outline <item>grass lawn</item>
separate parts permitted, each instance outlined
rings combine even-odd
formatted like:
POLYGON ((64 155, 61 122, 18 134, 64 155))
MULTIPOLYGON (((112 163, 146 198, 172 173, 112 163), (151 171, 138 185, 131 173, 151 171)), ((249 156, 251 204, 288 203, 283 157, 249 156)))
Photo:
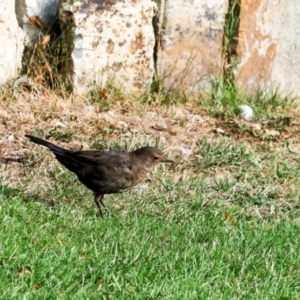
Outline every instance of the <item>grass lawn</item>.
MULTIPOLYGON (((106 112, 91 111, 91 105, 65 101, 49 100, 49 96, 38 100, 22 94, 14 103, 1 102, 1 153, 22 156, 22 162, 1 165, 0 222, 0 299, 256 299, 300 299, 300 159, 298 113, 278 102, 264 117, 253 122, 245 122, 229 109, 213 104, 190 102, 175 107, 141 106, 133 109, 130 100, 127 105, 113 106, 106 112), (57 163, 46 148, 32 145, 23 137, 26 132, 49 138, 60 145, 71 148, 109 148, 130 150, 146 144, 156 145, 176 160, 176 165, 159 165, 138 188, 126 193, 106 196, 104 200, 111 213, 102 220, 97 217, 92 193, 79 183, 75 177, 57 163), (155 131, 150 128, 158 122, 170 128, 166 131, 155 131)), ((266 111, 268 107, 259 106, 260 111, 266 111)))

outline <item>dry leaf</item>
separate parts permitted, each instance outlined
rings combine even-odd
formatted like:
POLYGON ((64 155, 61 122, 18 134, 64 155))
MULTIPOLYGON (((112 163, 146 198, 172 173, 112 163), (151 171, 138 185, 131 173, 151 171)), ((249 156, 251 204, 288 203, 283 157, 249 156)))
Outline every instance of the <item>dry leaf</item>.
POLYGON ((277 136, 280 136, 280 132, 275 130, 273 130, 265 129, 265 133, 270 136, 275 136, 273 137, 277 136))
POLYGON ((226 220, 227 220, 230 225, 234 226, 235 224, 235 223, 232 217, 228 211, 225 211, 224 216, 226 220))
POLYGON ((124 207, 125 206, 116 204, 115 207, 115 209, 120 210, 124 208, 124 207))
POLYGON ((28 266, 24 267, 25 268, 21 267, 17 270, 19 276, 29 275, 32 274, 31 268, 28 266))
POLYGON ((101 279, 97 282, 99 283, 97 290, 99 291, 102 290, 104 281, 105 280, 101 279))
POLYGON ((33 24, 41 29, 47 30, 48 29, 46 25, 44 23, 39 16, 36 15, 34 16, 29 17, 29 21, 33 24))
POLYGON ((250 127, 251 127, 253 131, 260 131, 262 129, 262 125, 259 123, 253 123, 255 124, 251 124, 250 127))
POLYGON ((195 102, 191 101, 189 102, 188 102, 184 105, 188 108, 196 108, 197 106, 197 104, 195 102))
POLYGON ((56 127, 63 127, 63 128, 68 126, 59 120, 57 119, 56 119, 52 121, 51 120, 51 124, 56 127))
POLYGON ((292 137, 293 135, 294 134, 290 132, 286 132, 284 135, 284 139, 285 137, 287 139, 292 137))
POLYGON ((150 127, 153 129, 159 131, 167 131, 167 128, 164 127, 156 124, 150 127))
POLYGON ((45 35, 42 39, 41 44, 43 49, 45 49, 50 40, 50 38, 51 38, 49 34, 47 35, 45 35))
POLYGON ((225 130, 221 128, 215 128, 214 131, 216 133, 225 134, 225 130))

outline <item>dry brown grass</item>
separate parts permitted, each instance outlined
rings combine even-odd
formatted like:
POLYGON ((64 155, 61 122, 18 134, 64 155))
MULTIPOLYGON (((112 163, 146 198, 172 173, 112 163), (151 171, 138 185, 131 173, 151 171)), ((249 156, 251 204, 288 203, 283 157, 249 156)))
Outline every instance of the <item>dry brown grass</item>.
MULTIPOLYGON (((1 154, 6 154, 7 142, 24 142, 24 134, 32 132, 37 129, 47 131, 55 128, 60 131, 72 133, 73 137, 70 144, 81 144, 84 148, 88 146, 87 142, 91 136, 98 135, 101 140, 101 133, 104 139, 118 140, 131 137, 138 141, 140 136, 152 136, 158 139, 164 144, 169 145, 168 148, 185 153, 185 148, 189 148, 200 138, 207 135, 213 128, 215 120, 209 117, 195 106, 191 109, 189 106, 169 107, 143 105, 131 100, 129 95, 124 102, 112 104, 109 110, 100 112, 96 111, 94 105, 89 104, 89 99, 73 95, 67 98, 63 98, 50 90, 41 89, 33 92, 22 92, 15 95, 17 100, 11 100, 6 98, 0 99, 0 117, 1 121, 0 128, 2 136, 1 145, 1 154)), ((13 151, 12 147, 8 147, 9 152, 13 151)))
MULTIPOLYGON (((161 166, 152 172, 152 177, 160 181, 161 187, 156 189, 157 194, 161 192, 161 188, 170 184, 180 186, 180 197, 176 189, 170 193, 170 201, 179 196, 182 202, 193 197, 199 190, 190 188, 189 182, 203 182, 204 186, 216 188, 206 190, 204 204, 218 201, 222 197, 222 203, 230 205, 242 197, 253 199, 261 195, 272 193, 277 195, 278 199, 282 205, 286 205, 286 197, 291 197, 291 203, 296 203, 295 196, 298 190, 293 191, 293 187, 297 182, 297 174, 293 175, 293 182, 275 179, 279 186, 274 186, 270 178, 276 178, 276 168, 283 161, 286 166, 291 168, 297 172, 297 156, 299 141, 299 123, 291 121, 278 136, 276 130, 271 131, 261 122, 245 122, 234 115, 230 122, 210 117, 205 110, 196 105, 193 99, 184 104, 166 106, 155 104, 146 104, 141 102, 136 95, 120 95, 120 99, 115 95, 105 94, 104 100, 111 96, 109 109, 101 111, 97 102, 93 103, 89 97, 74 95, 63 97, 48 89, 34 87, 32 91, 3 92, 0 101, 0 151, 1 185, 23 190, 30 195, 38 195, 38 199, 52 199, 49 194, 55 184, 63 178, 66 171, 45 148, 32 144, 23 135, 32 134, 47 138, 65 148, 78 149, 120 149, 129 151, 144 145, 157 146, 176 160, 175 166, 161 166), (284 144, 290 142, 289 148, 296 153, 291 154, 284 144), (249 130, 244 131, 242 126, 248 126, 249 130), (20 161, 8 163, 10 159, 20 161), (293 196, 286 195, 288 190, 293 196), (204 148, 206 139, 208 148, 204 148), (201 147, 198 141, 204 141, 201 147)), ((135 190, 147 193, 147 181, 135 190)), ((64 189, 68 183, 60 184, 56 189, 64 189)), ((252 212, 256 205, 250 208, 252 212)))
POLYGON ((7 159, 20 160, 23 164, 13 162, 8 165, 2 165, 2 183, 11 186, 26 185, 26 189, 40 189, 47 190, 51 185, 53 173, 52 169, 59 165, 44 148, 32 144, 23 136, 27 134, 34 134, 39 133, 42 137, 46 137, 63 147, 75 149, 117 148, 125 150, 131 150, 146 144, 154 146, 158 144, 162 150, 182 162, 180 168, 184 169, 188 157, 193 156, 197 141, 205 136, 209 136, 214 128, 215 120, 209 117, 202 111, 195 106, 190 104, 170 107, 147 104, 142 104, 138 101, 132 100, 133 96, 127 95, 121 102, 115 99, 107 111, 98 111, 97 107, 87 97, 75 95, 63 97, 48 89, 41 87, 36 87, 31 91, 14 91, 13 94, 3 93, 0 103, 0 157, 7 159), (29 168, 28 164, 34 161, 39 161, 39 168, 29 168), (53 138, 51 132, 58 133, 57 142, 53 138), (58 135, 68 135, 67 139, 62 138, 58 135))

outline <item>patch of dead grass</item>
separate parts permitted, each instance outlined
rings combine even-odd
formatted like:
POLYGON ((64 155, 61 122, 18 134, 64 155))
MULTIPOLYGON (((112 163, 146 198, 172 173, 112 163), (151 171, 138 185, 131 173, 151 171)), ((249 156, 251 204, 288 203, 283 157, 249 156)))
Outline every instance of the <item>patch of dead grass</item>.
MULTIPOLYGON (((158 146, 175 159, 177 163, 173 166, 165 166, 153 171, 152 176, 157 179, 161 178, 161 172, 170 174, 174 184, 191 180, 198 177, 202 173, 206 174, 207 186, 214 186, 219 181, 225 180, 234 181, 237 170, 229 169, 227 165, 216 168, 203 169, 202 155, 199 151, 199 140, 205 139, 210 143, 221 139, 233 144, 244 144, 250 150, 256 147, 263 149, 260 158, 271 153, 273 155, 280 154, 287 139, 284 134, 270 139, 260 138, 246 131, 241 130, 241 126, 247 126, 253 131, 257 130, 257 124, 244 122, 237 118, 229 124, 211 117, 202 109, 190 102, 174 106, 163 106, 151 104, 142 104, 131 95, 122 98, 122 102, 116 100, 110 104, 110 108, 104 111, 98 111, 86 97, 73 95, 66 97, 59 96, 53 91, 42 88, 29 92, 16 92, 13 100, 4 95, 0 101, 0 157, 4 163, 0 165, 2 185, 7 185, 11 187, 24 187, 24 190, 31 192, 39 191, 41 197, 53 187, 53 183, 58 175, 57 170, 66 171, 45 148, 32 144, 23 135, 40 133, 42 137, 46 137, 63 147, 74 149, 120 149, 129 151, 144 145, 158 146), (59 138, 68 133, 68 139, 59 138), (53 132, 57 133, 57 140, 55 140, 53 132), (10 159, 20 161, 8 163, 10 159)), ((290 127, 285 128, 292 133, 288 138, 293 145, 299 145, 298 124, 292 122, 290 127)), ((273 168, 271 164, 266 168, 262 167, 259 176, 263 179, 265 172, 267 177, 272 176, 273 168)), ((224 190, 224 203, 231 203, 233 196, 227 195, 224 190)), ((279 196, 288 186, 289 182, 279 187, 279 196)), ((210 196, 208 191, 206 202, 210 202, 210 196)), ((251 191, 255 191, 255 186, 248 186, 251 191)), ((145 190, 142 184, 139 189, 145 190)), ((254 161, 257 156, 253 155, 254 161)))
MULTIPOLYGON (((32 144, 23 135, 28 134, 34 134, 38 132, 63 147, 74 149, 94 149, 103 147, 102 141, 107 148, 113 148, 117 145, 124 150, 132 150, 146 144, 154 146, 158 144, 164 151, 183 163, 192 156, 198 140, 209 135, 216 121, 209 117, 196 107, 190 108, 183 105, 176 107, 170 107, 145 104, 136 101, 129 95, 121 102, 116 101, 111 105, 109 110, 98 112, 87 98, 74 95, 63 98, 52 91, 41 87, 30 91, 14 92, 15 99, 11 99, 6 96, 0 99, 0 157, 7 159, 19 159, 26 165, 42 156, 44 161, 39 166, 41 170, 50 169, 59 165, 44 148, 32 144), (51 136, 51 131, 66 134, 71 134, 67 141, 58 139, 56 142, 51 136), (152 128, 159 126, 167 130, 161 131, 152 128)), ((19 185, 24 179, 34 176, 36 182, 35 187, 42 186, 44 190, 50 187, 48 172, 38 171, 31 173, 21 164, 12 162, 8 165, 2 165, 2 183, 14 186, 19 185)))

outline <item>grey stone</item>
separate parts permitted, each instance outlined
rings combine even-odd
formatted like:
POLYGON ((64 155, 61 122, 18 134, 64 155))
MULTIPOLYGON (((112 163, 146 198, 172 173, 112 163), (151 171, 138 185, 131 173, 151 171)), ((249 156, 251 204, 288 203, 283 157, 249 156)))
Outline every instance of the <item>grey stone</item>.
POLYGON ((0 83, 4 83, 11 78, 16 76, 19 68, 21 64, 22 55, 23 51, 23 45, 24 35, 22 31, 19 27, 16 19, 15 10, 15 5, 14 1, 10 0, 2 0, 0 4, 0 30, 1 34, 0 45, 0 83))
POLYGON ((196 91, 203 89, 209 89, 211 79, 214 74, 221 74, 222 70, 222 45, 225 17, 228 1, 213 0, 209 1, 203 0, 178 0, 176 1, 166 0, 161 1, 160 14, 161 40, 158 46, 158 54, 157 67, 160 78, 163 79, 166 86, 176 88, 181 87, 196 91))
POLYGON ((153 57, 153 49, 155 40, 152 23, 152 19, 156 12, 156 4, 150 0, 104 1, 87 0, 83 2, 74 2, 62 1, 61 5, 63 9, 71 11, 74 15, 75 22, 76 26, 75 31, 75 45, 72 55, 74 66, 74 81, 75 89, 82 91, 91 88, 96 85, 112 82, 116 85, 123 87, 127 91, 135 90, 149 86, 152 80, 154 70, 153 57))
POLYGON ((257 1, 241 0, 241 15, 238 53, 241 59, 236 72, 236 80, 239 87, 243 89, 247 89, 248 93, 252 93, 261 88, 267 92, 271 92, 276 89, 284 95, 300 96, 300 87, 299 83, 300 73, 300 27, 299 23, 300 9, 300 2, 296 0, 287 0, 285 1, 273 0, 271 5, 269 0, 257 1))

